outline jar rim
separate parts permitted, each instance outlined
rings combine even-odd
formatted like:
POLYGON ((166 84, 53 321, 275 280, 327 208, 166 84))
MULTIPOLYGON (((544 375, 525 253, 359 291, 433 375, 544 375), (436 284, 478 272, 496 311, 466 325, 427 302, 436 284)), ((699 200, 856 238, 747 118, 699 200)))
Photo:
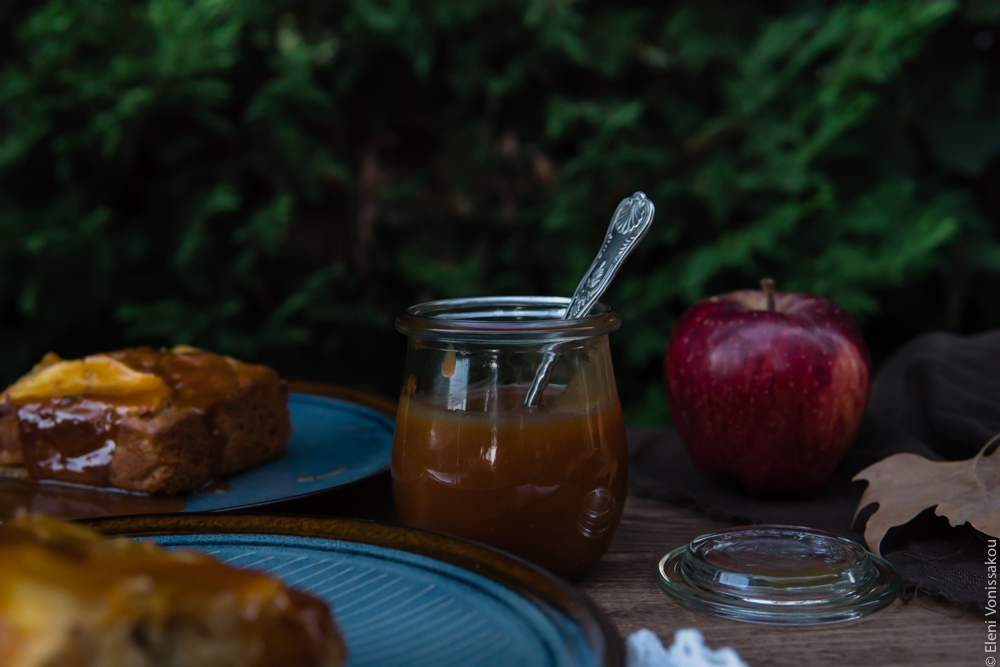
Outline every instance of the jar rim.
POLYGON ((409 307, 395 319, 396 329, 407 336, 442 340, 551 341, 585 339, 607 334, 619 328, 621 322, 619 316, 605 304, 597 303, 588 316, 562 320, 562 315, 572 299, 565 297, 526 296, 505 296, 501 297, 476 297, 431 301, 409 307))

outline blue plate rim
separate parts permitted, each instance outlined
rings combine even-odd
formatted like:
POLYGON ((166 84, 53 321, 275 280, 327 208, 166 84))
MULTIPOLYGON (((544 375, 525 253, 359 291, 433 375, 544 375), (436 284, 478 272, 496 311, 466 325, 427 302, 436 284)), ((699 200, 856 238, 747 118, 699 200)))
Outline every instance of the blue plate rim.
MULTIPOLYGON (((354 409, 366 410, 387 421, 394 427, 394 418, 376 404, 367 404, 362 400, 352 400, 358 398, 364 399, 370 397, 372 401, 388 401, 359 391, 347 390, 340 394, 341 388, 331 385, 323 385, 316 383, 290 383, 289 398, 294 394, 299 394, 307 398, 344 404, 354 409), (322 388, 329 388, 323 392, 322 388)), ((313 498, 327 494, 340 492, 362 482, 370 480, 389 471, 391 467, 391 460, 383 466, 366 475, 337 485, 287 496, 243 504, 204 510, 204 513, 223 513, 253 509, 260 509, 279 504, 313 498)), ((263 463, 260 467, 266 466, 272 462, 263 463)), ((197 512, 190 512, 193 516, 197 512)))
POLYGON ((625 654, 621 637, 608 617, 584 594, 567 582, 520 558, 478 543, 423 530, 363 520, 288 514, 222 514, 207 512, 190 513, 135 515, 78 520, 106 536, 137 538, 173 535, 248 534, 310 537, 371 545, 413 553, 456 566, 486 578, 508 589, 541 608, 540 600, 566 617, 577 627, 601 667, 625 667, 625 654))

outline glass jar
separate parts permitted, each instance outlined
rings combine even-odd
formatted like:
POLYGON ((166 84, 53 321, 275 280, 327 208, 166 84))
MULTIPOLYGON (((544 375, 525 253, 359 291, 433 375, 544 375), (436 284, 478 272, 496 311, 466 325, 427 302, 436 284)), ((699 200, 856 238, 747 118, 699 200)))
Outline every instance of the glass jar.
POLYGON ((608 334, 620 326, 618 315, 600 303, 587 318, 560 320, 570 299, 553 297, 500 297, 437 301, 411 307, 395 321, 397 329, 408 336, 405 371, 394 436, 391 467, 396 511, 405 525, 467 538, 510 552, 569 579, 582 576, 604 555, 621 519, 626 492, 627 462, 626 436, 609 353, 608 334), (557 353, 550 377, 537 407, 524 407, 524 398, 544 355, 557 353))

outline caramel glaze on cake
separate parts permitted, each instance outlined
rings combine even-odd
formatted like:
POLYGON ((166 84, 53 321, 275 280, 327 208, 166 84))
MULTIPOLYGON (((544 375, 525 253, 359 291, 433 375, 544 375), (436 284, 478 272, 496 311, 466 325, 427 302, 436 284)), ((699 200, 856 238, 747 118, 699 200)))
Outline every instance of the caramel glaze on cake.
POLYGON ((9 667, 332 667, 341 664, 346 652, 327 605, 312 596, 286 588, 277 579, 250 571, 231 568, 194 551, 167 551, 151 543, 105 539, 87 528, 33 514, 0 526, 0 664, 9 667))
POLYGON ((29 479, 48 480, 158 494, 176 494, 194 490, 209 481, 280 456, 284 452, 291 429, 287 403, 287 384, 271 369, 181 345, 168 351, 140 347, 68 361, 50 353, 28 374, 0 395, 0 466, 21 466, 29 479))

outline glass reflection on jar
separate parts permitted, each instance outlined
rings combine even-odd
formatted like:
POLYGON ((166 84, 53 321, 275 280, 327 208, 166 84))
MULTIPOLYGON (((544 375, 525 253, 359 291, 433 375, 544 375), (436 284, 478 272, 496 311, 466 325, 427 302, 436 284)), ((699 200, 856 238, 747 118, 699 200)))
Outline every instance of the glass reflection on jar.
POLYGON ((608 334, 621 324, 616 314, 599 304, 590 316, 576 320, 559 320, 569 299, 537 297, 446 300, 412 307, 397 319, 397 328, 409 337, 404 379, 397 418, 392 457, 393 490, 398 514, 403 524, 475 540, 522 557, 562 576, 575 579, 586 573, 607 550, 621 517, 626 492, 627 452, 624 427, 608 350, 608 334), (559 354, 538 407, 524 407, 525 396, 545 351, 559 354))

